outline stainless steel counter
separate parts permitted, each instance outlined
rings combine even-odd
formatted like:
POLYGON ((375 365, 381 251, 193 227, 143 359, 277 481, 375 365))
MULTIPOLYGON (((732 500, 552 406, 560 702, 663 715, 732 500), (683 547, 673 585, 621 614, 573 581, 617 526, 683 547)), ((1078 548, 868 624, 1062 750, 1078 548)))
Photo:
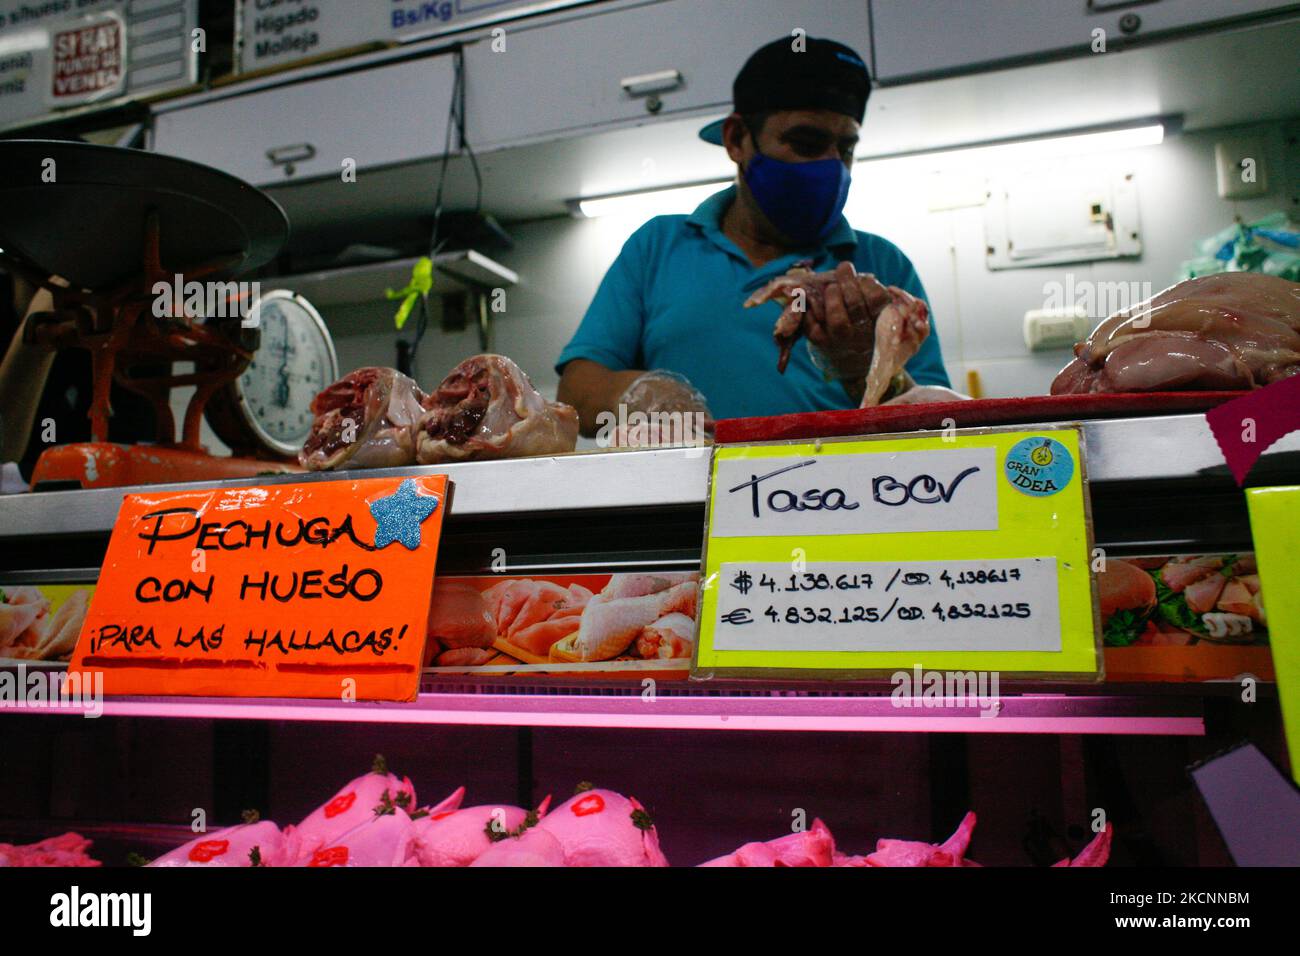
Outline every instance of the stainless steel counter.
MULTIPOLYGON (((447 473, 456 484, 450 515, 456 518, 502 516, 541 517, 550 512, 622 512, 703 507, 709 460, 708 449, 688 448, 647 451, 593 452, 554 457, 350 472, 333 472, 236 480, 217 483, 229 487, 287 482, 447 473)), ((1083 421, 1088 473, 1094 485, 1129 482, 1159 483, 1201 480, 1231 486, 1221 453, 1202 415, 1083 421)), ((123 495, 135 491, 158 491, 187 487, 173 484, 128 488, 59 491, 0 496, 0 540, 39 536, 104 534, 111 528, 123 495)), ((1300 434, 1291 434, 1270 448, 1254 472, 1300 482, 1300 434)))

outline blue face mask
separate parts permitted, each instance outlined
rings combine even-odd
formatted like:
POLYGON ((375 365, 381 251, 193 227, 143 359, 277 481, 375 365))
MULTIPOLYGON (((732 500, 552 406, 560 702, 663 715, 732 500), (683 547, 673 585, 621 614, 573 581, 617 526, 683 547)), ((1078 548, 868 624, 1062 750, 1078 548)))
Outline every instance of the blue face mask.
POLYGON ((796 242, 806 244, 826 238, 837 224, 845 204, 851 180, 848 168, 838 158, 795 163, 778 160, 756 152, 744 174, 746 184, 762 212, 777 229, 796 242))

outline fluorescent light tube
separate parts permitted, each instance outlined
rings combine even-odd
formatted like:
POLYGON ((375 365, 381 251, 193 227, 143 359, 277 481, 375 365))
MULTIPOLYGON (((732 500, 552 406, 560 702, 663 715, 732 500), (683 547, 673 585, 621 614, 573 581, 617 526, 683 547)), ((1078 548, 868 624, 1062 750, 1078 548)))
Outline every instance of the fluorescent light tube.
POLYGON ((705 199, 724 188, 727 181, 683 186, 579 200, 572 204, 580 216, 590 218, 613 215, 639 218, 646 220, 656 215, 690 213, 705 199))

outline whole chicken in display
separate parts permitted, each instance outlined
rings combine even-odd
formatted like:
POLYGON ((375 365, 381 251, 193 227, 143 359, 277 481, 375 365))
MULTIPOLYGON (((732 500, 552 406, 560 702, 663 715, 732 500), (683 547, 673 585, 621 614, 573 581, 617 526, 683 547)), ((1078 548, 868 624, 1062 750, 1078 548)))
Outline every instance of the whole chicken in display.
POLYGON ((416 805, 414 786, 408 778, 399 778, 388 771, 382 757, 377 757, 372 771, 349 782, 329 800, 315 810, 298 825, 285 827, 286 855, 290 865, 304 865, 311 861, 318 850, 330 845, 361 824, 373 819, 378 812, 393 808, 408 810, 416 805))
POLYGON ((470 867, 565 867, 564 849, 556 838, 546 831, 533 827, 516 836, 512 835, 494 843, 471 863, 470 867))
POLYGON ((153 860, 149 865, 153 867, 221 867, 280 866, 287 865, 285 839, 278 826, 270 821, 259 821, 253 813, 245 823, 203 835, 153 860))
POLYGON ((647 812, 637 800, 606 789, 583 789, 540 820, 536 827, 554 837, 563 850, 565 867, 665 867, 669 864, 660 849, 657 832, 647 812))
POLYGON ((1053 867, 1101 867, 1105 865, 1109 857, 1113 835, 1113 826, 1108 822, 1100 832, 1073 858, 1066 858, 1053 865, 1053 867))
POLYGON ((732 853, 703 863, 701 867, 829 867, 835 865, 835 844, 829 829, 820 819, 815 819, 810 830, 796 832, 767 842, 753 842, 745 844, 732 853))
POLYGON ((415 464, 415 448, 413 427, 423 413, 422 392, 413 380, 391 368, 367 367, 356 370, 323 390, 312 401, 310 409, 315 418, 311 431, 299 456, 302 466, 312 470, 389 467, 415 464))
POLYGON ((419 865, 429 867, 461 867, 471 865, 497 842, 530 828, 545 814, 550 802, 548 796, 535 812, 530 812, 515 806, 485 805, 434 812, 415 821, 415 855, 419 865))
MULTIPOLYGON (((894 377, 904 370, 906 363, 917 353, 930 331, 928 305, 900 288, 883 285, 871 274, 858 274, 856 278, 869 308, 874 314, 874 342, 861 407, 872 407, 879 404, 894 377)), ((808 268, 809 263, 801 262, 751 295, 744 304, 747 309, 775 299, 783 308, 772 333, 779 350, 778 371, 784 374, 794 345, 806 332, 809 318, 824 316, 826 288, 840 279, 836 271, 817 273, 808 268)), ((849 271, 852 264, 842 264, 849 271)))
POLYGON ((515 362, 504 356, 484 353, 465 360, 446 377, 435 392, 424 399, 424 411, 415 430, 417 458, 422 465, 472 460, 526 457, 571 452, 576 446, 579 423, 576 410, 566 404, 546 401, 515 362))
POLYGON ((414 859, 415 826, 410 816, 401 807, 390 807, 364 821, 325 845, 313 851, 305 865, 314 868, 337 867, 393 867, 418 865, 414 859))
POLYGON ((1103 321, 1085 341, 1075 346, 1075 358, 1060 371, 1051 387, 1051 394, 1209 389, 1214 390, 1252 389, 1300 373, 1300 284, 1269 275, 1237 272, 1203 276, 1184 281, 1131 308, 1119 312, 1103 321))
POLYGON ((876 851, 863 857, 860 863, 845 860, 837 865, 862 865, 882 867, 958 867, 979 865, 964 858, 971 839, 977 818, 973 812, 968 812, 960 823, 956 831, 944 843, 936 845, 918 841, 883 839, 878 840, 876 851))
POLYGON ((87 852, 93 842, 73 831, 32 844, 19 845, 0 843, 0 868, 37 867, 99 867, 102 863, 89 857, 87 852))

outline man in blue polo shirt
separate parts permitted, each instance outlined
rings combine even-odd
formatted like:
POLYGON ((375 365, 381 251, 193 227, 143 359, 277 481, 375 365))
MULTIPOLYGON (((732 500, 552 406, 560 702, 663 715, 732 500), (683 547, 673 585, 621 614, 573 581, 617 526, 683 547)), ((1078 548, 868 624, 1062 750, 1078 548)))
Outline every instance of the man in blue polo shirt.
MULTIPOLYGON (((879 286, 859 281, 859 273, 871 273, 882 283, 925 300, 924 289, 909 259, 887 239, 852 229, 842 214, 853 155, 870 88, 866 65, 849 47, 827 40, 806 37, 778 40, 756 51, 738 74, 733 89, 735 112, 700 131, 701 138, 725 147, 739 169, 735 184, 708 198, 690 215, 655 216, 632 235, 606 274, 575 335, 558 358, 559 399, 578 408, 584 434, 595 433, 599 415, 630 404, 644 411, 688 408, 693 385, 715 419, 857 407, 874 343, 874 321, 891 298, 879 286), (778 373, 773 327, 781 309, 775 302, 745 310, 746 298, 803 259, 817 272, 836 271, 818 314, 810 310, 806 346, 795 347, 784 374, 778 373)), ((918 385, 949 386, 934 327, 886 397, 895 398, 918 385)))

